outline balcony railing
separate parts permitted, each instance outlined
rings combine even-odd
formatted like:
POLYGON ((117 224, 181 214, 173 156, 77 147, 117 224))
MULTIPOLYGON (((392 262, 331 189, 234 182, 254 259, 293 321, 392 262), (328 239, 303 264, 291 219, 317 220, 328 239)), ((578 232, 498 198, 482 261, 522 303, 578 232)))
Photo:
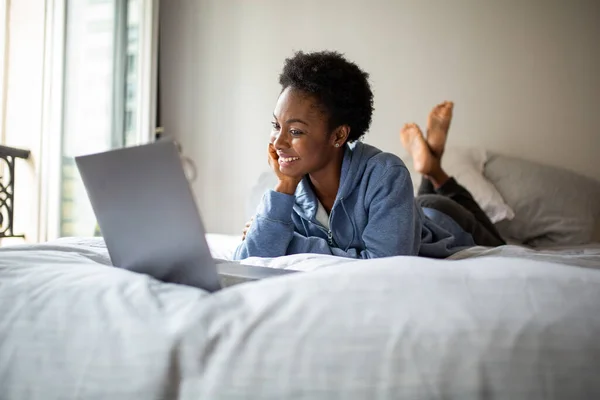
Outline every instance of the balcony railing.
POLYGON ((0 176, 0 239, 5 238, 13 238, 15 237, 24 238, 24 235, 15 235, 13 230, 14 218, 14 199, 15 177, 15 161, 17 158, 28 159, 30 155, 29 151, 0 145, 0 160, 5 163, 5 169, 0 169, 4 174, 8 173, 8 177, 0 176))

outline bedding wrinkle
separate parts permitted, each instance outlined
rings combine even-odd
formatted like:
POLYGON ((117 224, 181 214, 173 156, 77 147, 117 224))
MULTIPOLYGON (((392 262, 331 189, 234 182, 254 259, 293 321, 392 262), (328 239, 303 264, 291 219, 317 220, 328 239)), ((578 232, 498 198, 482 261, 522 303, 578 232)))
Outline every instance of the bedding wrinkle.
MULTIPOLYGON (((275 346, 280 352, 276 357, 282 357, 281 367, 272 371, 268 376, 260 377, 259 381, 267 380, 274 375, 283 378, 295 375, 297 366, 307 364, 302 361, 307 352, 300 334, 304 329, 309 336, 318 326, 319 321, 311 316, 319 310, 302 308, 300 304, 293 304, 290 292, 282 291, 275 301, 266 303, 259 298, 250 298, 237 295, 224 303, 220 302, 221 316, 215 315, 218 320, 222 320, 224 324, 218 324, 214 319, 209 323, 214 326, 218 325, 220 329, 211 331, 210 351, 218 356, 212 359, 204 372, 204 379, 207 383, 204 393, 210 396, 211 391, 219 388, 213 388, 210 382, 230 381, 230 390, 236 392, 236 386, 243 387, 247 382, 238 382, 233 377, 245 367, 238 359, 253 359, 253 365, 246 368, 268 369, 262 362, 275 346), (291 313, 302 322, 293 327, 291 332, 286 321, 291 313), (284 343, 288 343, 291 337, 298 338, 294 346, 285 346, 284 343), (294 359, 295 363, 285 363, 283 359, 294 359), (225 353, 227 357, 218 357, 225 353), (269 326, 269 330, 264 329, 269 326)), ((221 291, 224 294, 232 290, 221 291)), ((254 394, 260 397, 260 391, 254 394)), ((219 297, 221 293, 213 296, 219 297)))
MULTIPOLYGON (((565 398, 560 394, 566 390, 562 386, 577 385, 577 379, 573 379, 569 382, 561 382, 569 375, 569 371, 576 369, 582 370, 581 360, 583 355, 580 351, 581 343, 595 342, 598 337, 592 337, 589 331, 581 331, 574 333, 570 328, 582 324, 575 315, 581 312, 583 304, 558 302, 553 301, 553 293, 556 297, 563 289, 554 285, 550 285, 542 278, 534 279, 527 277, 524 282, 523 292, 529 306, 529 310, 524 310, 521 320, 516 322, 514 332, 508 345, 512 350, 510 359, 506 361, 509 365, 523 365, 530 372, 531 376, 521 377, 508 376, 512 381, 527 380, 535 381, 541 396, 545 398, 565 398), (538 294, 547 301, 540 303, 538 294), (528 360, 527 364, 522 360, 528 360)), ((588 377, 581 373, 578 379, 590 379, 592 375, 588 377)), ((589 350, 593 352, 593 347, 587 346, 589 350)), ((578 290, 573 286, 574 291, 578 290)))
MULTIPOLYGON (((154 296, 150 295, 150 292, 140 293, 140 289, 142 286, 138 280, 134 285, 121 287, 110 288, 99 293, 98 301, 108 305, 115 302, 115 299, 117 299, 128 319, 133 319, 145 324, 153 317, 157 315, 162 305, 160 300, 154 296), (145 307, 140 307, 141 302, 145 303, 145 307)), ((149 283, 150 278, 144 277, 146 282, 149 283)))
POLYGON ((93 378, 93 376, 88 376, 88 372, 92 363, 96 361, 95 353, 98 351, 98 347, 99 339, 96 334, 94 343, 90 345, 91 349, 87 352, 87 356, 84 361, 80 354, 81 368, 78 367, 78 373, 74 383, 73 392, 73 398, 85 398, 85 389, 84 389, 88 379, 93 378))
POLYGON ((180 389, 183 384, 183 375, 181 372, 180 359, 181 343, 177 341, 171 350, 169 356, 169 361, 167 364, 168 371, 165 375, 165 381, 163 385, 164 389, 162 394, 160 396, 161 399, 180 399, 180 389))
MULTIPOLYGON (((280 314, 284 310, 289 307, 288 303, 290 298, 289 294, 284 296, 279 296, 276 302, 271 303, 267 305, 263 305, 259 308, 253 309, 245 305, 238 305, 245 311, 243 315, 238 315, 238 318, 241 318, 248 323, 238 325, 245 327, 241 331, 236 332, 236 336, 240 339, 239 344, 240 344, 250 339, 260 327, 266 323, 266 321, 273 319, 276 314, 280 314)), ((241 313, 239 309, 237 313, 241 313)))
POLYGON ((422 360, 427 359, 423 354, 417 354, 418 350, 415 344, 420 342, 411 335, 410 324, 406 324, 405 330, 407 334, 403 335, 408 339, 407 341, 411 345, 405 346, 406 356, 406 363, 413 371, 413 377, 418 379, 412 384, 419 387, 423 394, 424 398, 432 399, 439 398, 440 394, 436 389, 436 384, 429 378, 433 374, 422 364, 422 360))
MULTIPOLYGON (((83 257, 98 264, 107 265, 112 265, 104 243, 98 248, 102 250, 102 253, 96 251, 89 248, 89 246, 73 245, 65 245, 53 243, 44 243, 36 246, 34 257, 45 263, 51 260, 55 260, 65 264, 65 257, 76 264, 83 257)), ((29 257, 31 249, 29 245, 16 245, 5 249, 6 253, 18 253, 27 252, 29 257)))
POLYGON ((431 368, 431 374, 438 377, 434 385, 441 390, 436 394, 442 399, 447 392, 460 393, 474 391, 478 388, 469 388, 465 383, 475 375, 479 366, 477 360, 461 356, 462 351, 475 352, 485 347, 485 338, 488 334, 483 328, 485 324, 485 314, 482 310, 482 299, 474 293, 474 288, 469 284, 471 276, 463 271, 455 271, 460 276, 450 276, 439 282, 439 287, 434 290, 450 294, 452 298, 461 299, 462 307, 453 302, 447 302, 442 299, 439 299, 437 329, 430 328, 431 342, 433 346, 431 368), (456 362, 457 358, 462 358, 460 363, 456 362), (453 332, 453 335, 448 336, 447 332, 453 332))
MULTIPOLYGON (((385 362, 380 363, 379 378, 385 382, 392 382, 405 381, 410 371, 410 366, 408 366, 403 353, 404 348, 404 344, 407 340, 407 332, 408 322, 406 317, 401 320, 395 319, 384 346, 383 353, 385 358, 385 362), (398 372, 404 379, 398 379, 398 372)), ((392 387, 384 394, 392 398, 395 394, 393 391, 396 387, 392 387)), ((416 385, 416 382, 409 382, 409 385, 416 385)))
MULTIPOLYGON (((160 399, 191 398, 212 398, 204 395, 211 379, 218 381, 224 378, 214 366, 221 366, 222 362, 220 354, 228 353, 227 343, 230 337, 231 326, 234 322, 233 318, 222 318, 230 310, 239 308, 237 296, 230 299, 231 304, 216 301, 215 296, 209 296, 199 299, 203 301, 182 315, 178 315, 178 321, 170 326, 166 327, 167 334, 164 342, 173 343, 168 355, 168 361, 165 366, 164 384, 159 386, 165 390, 160 399)), ((173 322, 173 316, 165 314, 164 317, 173 322)), ((176 309, 173 313, 179 313, 176 309)))
POLYGON ((477 398, 484 400, 490 400, 494 399, 494 386, 489 373, 488 369, 483 364, 478 370, 478 379, 476 380, 477 384, 474 391, 479 393, 477 398))
POLYGON ((548 350, 544 342, 545 337, 544 329, 539 329, 530 319, 522 323, 519 328, 515 330, 508 348, 511 349, 509 358, 503 360, 506 365, 520 365, 527 373, 520 376, 515 376, 513 371, 508 370, 506 378, 514 384, 514 390, 518 390, 522 381, 527 380, 533 381, 538 390, 543 394, 540 398, 561 398, 552 395, 552 390, 548 387, 546 375, 552 371, 558 369, 556 365, 551 364, 560 358, 560 354, 556 354, 551 357, 546 356, 548 350))
MULTIPOLYGON (((297 361, 297 365, 305 366, 310 365, 310 361, 312 354, 319 351, 316 349, 307 349, 307 344, 313 342, 310 337, 317 337, 321 336, 324 340, 321 346, 326 346, 327 342, 334 346, 336 341, 335 332, 324 328, 329 325, 330 321, 319 319, 319 315, 328 315, 327 304, 328 300, 323 292, 321 295, 324 301, 319 304, 315 309, 308 310, 304 309, 297 303, 293 310, 294 314, 299 316, 300 323, 295 326, 293 332, 285 332, 285 329, 282 333, 295 338, 294 342, 284 356, 297 361)), ((288 363, 288 368, 282 371, 282 375, 287 377, 294 376, 296 366, 292 363, 288 363)), ((319 379, 316 383, 316 387, 310 388, 317 391, 323 390, 326 384, 319 379)))
POLYGON ((538 301, 534 292, 534 287, 532 287, 532 283, 530 279, 526 279, 525 282, 524 287, 525 285, 524 291, 526 295, 527 299, 527 304, 529 305, 532 315, 534 315, 540 312, 540 309, 538 301))

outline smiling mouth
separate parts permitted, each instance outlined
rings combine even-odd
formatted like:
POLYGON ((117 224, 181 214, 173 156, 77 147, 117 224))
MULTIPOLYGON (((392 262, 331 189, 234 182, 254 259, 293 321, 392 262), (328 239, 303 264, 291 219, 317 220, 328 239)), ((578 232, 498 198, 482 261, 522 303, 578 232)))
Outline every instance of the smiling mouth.
POLYGON ((278 161, 279 161, 280 165, 282 163, 290 163, 295 161, 300 159, 298 158, 300 157, 292 157, 286 158, 280 157, 278 161))

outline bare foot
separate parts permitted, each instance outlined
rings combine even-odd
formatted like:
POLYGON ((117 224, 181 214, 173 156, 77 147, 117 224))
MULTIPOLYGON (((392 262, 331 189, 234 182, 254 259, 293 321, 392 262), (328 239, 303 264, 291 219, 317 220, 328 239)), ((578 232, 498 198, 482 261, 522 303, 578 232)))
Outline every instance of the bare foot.
POLYGON ((428 117, 427 132, 427 142, 432 152, 439 160, 443 155, 447 138, 449 128, 452 117, 454 104, 450 101, 446 101, 434 107, 428 117))
POLYGON ((400 134, 402 144, 412 157, 413 161, 413 166, 416 171, 423 175, 429 175, 434 170, 439 168, 439 161, 433 155, 428 145, 423 136, 422 132, 418 126, 413 123, 408 123, 402 128, 400 134))

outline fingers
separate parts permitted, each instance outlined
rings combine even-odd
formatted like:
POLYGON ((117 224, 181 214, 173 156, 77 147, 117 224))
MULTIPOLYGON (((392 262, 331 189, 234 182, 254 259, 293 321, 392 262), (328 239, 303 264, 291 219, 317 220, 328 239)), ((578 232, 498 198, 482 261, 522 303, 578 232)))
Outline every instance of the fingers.
POLYGON ((273 164, 271 163, 278 160, 277 152, 272 143, 269 143, 268 148, 268 164, 271 165, 273 164))
POLYGON ((274 145, 271 143, 269 143, 268 150, 269 155, 272 159, 276 160, 279 158, 277 154, 277 152, 274 145))
POLYGON ((254 219, 254 217, 250 217, 252 218, 246 223, 244 230, 243 228, 242 236, 242 240, 245 240, 246 236, 248 231, 251 226, 254 219))

